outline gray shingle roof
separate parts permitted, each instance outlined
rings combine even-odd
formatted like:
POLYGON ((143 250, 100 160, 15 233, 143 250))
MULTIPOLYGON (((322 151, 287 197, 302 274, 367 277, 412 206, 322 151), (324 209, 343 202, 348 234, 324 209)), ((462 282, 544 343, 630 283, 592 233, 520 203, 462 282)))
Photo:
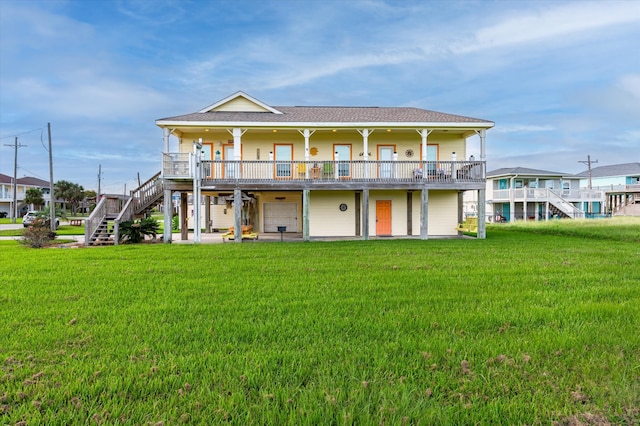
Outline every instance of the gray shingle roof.
MULTIPOLYGON (((625 164, 620 164, 596 167, 591 169, 591 177, 603 177, 626 176, 640 176, 640 163, 623 163, 625 164)), ((588 170, 587 170, 576 175, 577 176, 585 178, 588 177, 588 170)))
POLYGON ((18 184, 20 184, 30 186, 38 186, 47 187, 49 186, 49 182, 38 178, 32 177, 25 177, 21 178, 17 179, 18 184))
POLYGON ((569 177, 574 176, 568 173, 549 171, 541 170, 521 167, 516 167, 512 168, 501 168, 491 171, 487 172, 487 177, 491 177, 509 175, 513 175, 534 176, 532 177, 541 176, 555 176, 569 177))
POLYGON ((274 106, 274 108, 282 112, 282 114, 276 114, 269 112, 237 112, 229 111, 201 112, 166 118, 157 121, 182 122, 191 122, 195 123, 202 122, 237 122, 282 123, 444 123, 493 124, 491 121, 433 111, 410 107, 334 107, 312 106, 274 106))
MULTIPOLYGON (((49 187, 49 182, 38 178, 25 176, 21 178, 17 178, 17 183, 20 185, 44 187, 49 187)), ((12 184, 13 180, 13 177, 0 173, 0 183, 12 184)))
POLYGON ((0 172, 0 183, 12 183, 13 178, 7 175, 1 174, 0 172))

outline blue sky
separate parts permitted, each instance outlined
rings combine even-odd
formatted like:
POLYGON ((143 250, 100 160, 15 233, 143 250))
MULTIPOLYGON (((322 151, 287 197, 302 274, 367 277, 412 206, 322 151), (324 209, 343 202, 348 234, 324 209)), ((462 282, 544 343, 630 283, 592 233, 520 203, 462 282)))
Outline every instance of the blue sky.
POLYGON ((52 124, 54 182, 63 179, 97 190, 99 163, 102 167, 102 190, 119 193, 136 185, 138 172, 143 181, 161 169, 162 131, 154 125, 156 119, 194 112, 241 89, 270 105, 409 106, 492 120, 497 126, 486 133, 488 169, 519 166, 574 173, 585 170, 587 154, 600 165, 640 161, 640 1, 555 1, 249 0, 67 0, 0 0, 0 173, 13 175, 13 137, 19 134, 18 176, 34 176, 49 180, 46 123, 52 124))

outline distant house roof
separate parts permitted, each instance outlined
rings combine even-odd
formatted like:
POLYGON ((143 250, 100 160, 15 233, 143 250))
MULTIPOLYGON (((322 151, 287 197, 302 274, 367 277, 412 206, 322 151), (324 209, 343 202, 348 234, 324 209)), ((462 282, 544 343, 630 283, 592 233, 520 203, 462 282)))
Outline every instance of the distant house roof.
POLYGON ((306 125, 312 127, 323 127, 327 125, 346 124, 370 125, 396 123, 411 125, 433 125, 464 126, 488 128, 493 127, 494 123, 490 121, 410 107, 348 107, 314 106, 269 106, 242 92, 238 92, 198 112, 160 119, 155 122, 160 126, 175 124, 231 125, 235 124, 256 125, 273 123, 295 125, 306 125))
MULTIPOLYGON (((631 176, 640 176, 640 163, 628 163, 604 166, 596 167, 591 169, 591 174, 592 178, 597 177, 631 176)), ((588 170, 575 175, 579 177, 587 178, 589 174, 588 170)))
POLYGON ((574 175, 566 173, 560 172, 542 170, 520 167, 515 167, 513 168, 502 168, 487 172, 487 177, 509 176, 513 176, 517 175, 522 176, 539 177, 543 176, 550 177, 575 177, 574 175))
MULTIPOLYGON (((38 178, 32 177, 23 177, 21 178, 17 178, 17 183, 20 185, 39 187, 49 187, 49 182, 38 178)), ((13 177, 0 173, 0 183, 4 183, 13 184, 13 177)))
POLYGON ((49 182, 38 178, 32 177, 25 177, 21 178, 17 179, 18 184, 20 184, 30 186, 43 187, 47 187, 49 186, 49 182))

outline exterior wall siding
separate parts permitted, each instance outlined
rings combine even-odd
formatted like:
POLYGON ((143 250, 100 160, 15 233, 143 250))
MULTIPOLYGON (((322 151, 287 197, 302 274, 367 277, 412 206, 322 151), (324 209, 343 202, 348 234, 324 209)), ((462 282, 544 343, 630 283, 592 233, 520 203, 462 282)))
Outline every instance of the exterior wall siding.
POLYGON ((310 191, 310 207, 309 211, 310 227, 310 236, 355 236, 356 211, 355 204, 355 195, 354 191, 310 191), (341 211, 339 207, 343 203, 347 205, 347 211, 341 211))
POLYGON ((428 235, 439 236, 455 236, 459 234, 456 228, 458 221, 457 215, 458 207, 458 196, 456 191, 435 191, 431 190, 429 194, 428 216, 429 220, 428 227, 428 235))
MULTIPOLYGON (((253 130, 249 129, 242 137, 242 160, 269 160, 269 152, 273 152, 275 144, 293 144, 293 160, 302 162, 305 158, 304 138, 297 130, 291 131, 279 131, 253 130)), ((310 155, 310 161, 323 161, 333 160, 334 156, 333 145, 338 144, 351 144, 352 161, 362 160, 364 155, 362 136, 354 130, 338 130, 337 132, 317 131, 309 139, 309 148, 316 148, 316 155, 310 155)), ((398 160, 410 160, 417 161, 421 159, 421 136, 416 132, 388 132, 377 130, 369 136, 368 145, 369 159, 374 160, 378 159, 377 145, 383 145, 388 146, 393 145, 398 155, 398 160), (408 149, 413 152, 407 155, 408 149)), ((429 137, 427 143, 431 145, 437 145, 438 158, 428 160, 451 161, 454 151, 458 161, 466 160, 466 140, 459 135, 438 134, 429 137)), ((203 160, 214 160, 216 150, 222 152, 223 145, 232 144, 234 140, 227 131, 216 130, 187 138, 182 138, 179 147, 179 152, 188 153, 193 152, 193 141, 201 137, 204 144, 211 145, 211 155, 203 160)))

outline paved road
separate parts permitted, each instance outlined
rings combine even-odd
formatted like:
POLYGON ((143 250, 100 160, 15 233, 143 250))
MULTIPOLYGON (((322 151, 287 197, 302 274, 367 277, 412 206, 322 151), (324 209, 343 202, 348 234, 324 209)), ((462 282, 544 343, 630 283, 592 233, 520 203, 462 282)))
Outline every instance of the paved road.
POLYGON ((23 225, 21 224, 0 224, 0 230, 4 230, 21 229, 23 228, 23 225))
MULTIPOLYGON (((22 224, 0 224, 0 230, 20 230, 24 228, 22 224)), ((84 235, 73 235, 69 236, 64 236, 61 238, 67 239, 71 239, 77 241, 84 242, 84 235)), ((0 236, 0 240, 18 240, 22 238, 21 236, 0 236)))

